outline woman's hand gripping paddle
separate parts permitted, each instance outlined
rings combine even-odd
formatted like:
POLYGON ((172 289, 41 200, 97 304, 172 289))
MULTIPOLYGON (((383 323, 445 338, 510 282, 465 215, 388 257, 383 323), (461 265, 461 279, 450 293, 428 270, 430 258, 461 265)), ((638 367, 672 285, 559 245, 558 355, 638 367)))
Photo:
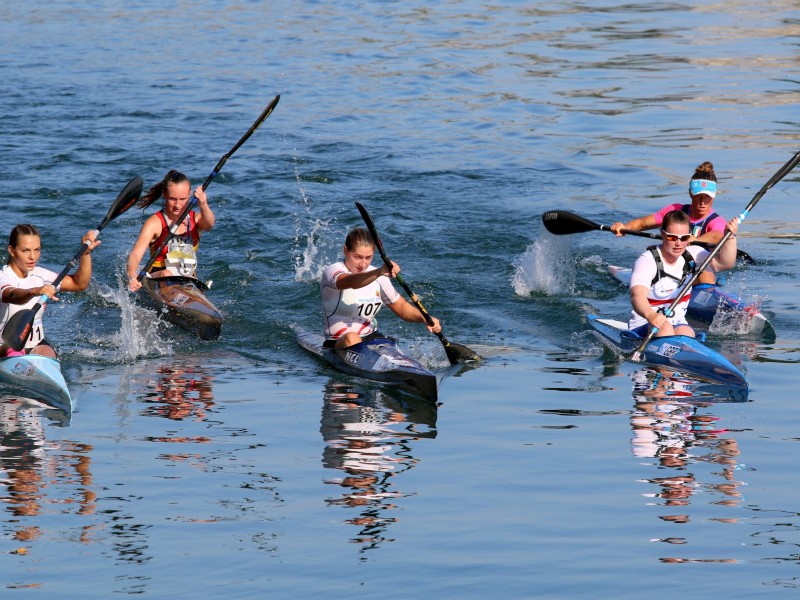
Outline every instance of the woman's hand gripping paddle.
MULTIPOLYGON (((767 191, 786 176, 800 161, 800 152, 798 152, 773 175, 755 195, 738 217, 739 224, 743 221, 767 191)), ((731 231, 726 231, 725 235, 690 278, 679 291, 675 298, 666 310, 666 314, 670 315, 681 299, 696 281, 699 276, 708 266, 716 254, 731 236, 731 231)), ((657 328, 651 328, 647 336, 629 358, 635 362, 640 362, 642 353, 657 332, 657 328)))
MULTIPOLYGON (((273 99, 247 131, 231 149, 227 153, 223 155, 202 185, 202 189, 205 190, 222 168, 227 161, 247 140, 264 121, 270 116, 280 99, 280 95, 276 95, 273 99)), ((150 258, 136 278, 140 281, 144 278, 156 260, 163 247, 167 245, 170 240, 174 238, 180 225, 187 217, 196 204, 196 199, 193 195, 180 215, 175 221, 160 245, 152 252, 150 258)))
MULTIPOLYGON (((461 363, 468 363, 480 361, 483 358, 467 347, 462 345, 453 343, 446 339, 443 334, 440 332, 436 334, 443 346, 449 361, 453 365, 461 363)), ((371 217, 365 207, 356 201, 356 205, 369 231, 384 262, 390 268, 392 264, 385 252, 383 246, 371 217)), ((433 324, 432 318, 402 277, 399 273, 395 278, 405 291, 409 298, 415 306, 422 314, 429 326, 433 324)))
MULTIPOLYGON (((38 302, 32 308, 19 311, 11 317, 2 332, 2 339, 5 344, 16 351, 22 350, 27 342, 37 315, 48 299, 47 295, 42 295, 38 302)), ((134 205, 141 195, 143 187, 143 180, 139 175, 131 180, 117 197, 100 224, 96 228, 97 234, 111 221, 134 205)), ((57 287, 89 247, 89 243, 84 243, 66 266, 52 283, 52 287, 57 287)))

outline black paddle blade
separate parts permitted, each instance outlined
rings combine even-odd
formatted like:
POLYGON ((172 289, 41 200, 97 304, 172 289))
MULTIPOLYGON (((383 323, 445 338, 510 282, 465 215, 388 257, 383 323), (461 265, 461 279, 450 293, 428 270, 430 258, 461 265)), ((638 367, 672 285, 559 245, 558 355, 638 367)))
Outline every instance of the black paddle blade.
POLYGON ((2 332, 2 339, 5 345, 16 351, 20 351, 24 348, 32 329, 36 315, 41 307, 40 301, 30 309, 23 310, 16 313, 10 318, 2 332))
POLYGON ((383 260, 387 265, 391 265, 391 262, 388 258, 385 252, 381 241, 373 221, 367 209, 359 202, 355 202, 355 204, 360 213, 365 224, 370 233, 383 260))
POLYGON ((550 211, 542 214, 542 220, 545 227, 549 232, 558 235, 563 235, 587 232, 601 229, 600 225, 573 213, 566 211, 550 211))
POLYGON ((472 363, 481 361, 484 359, 472 350, 464 345, 451 343, 442 336, 443 344, 447 357, 451 364, 451 365, 472 363))
POLYGON ((108 211, 100 225, 97 227, 98 231, 103 229, 109 222, 125 212, 133 206, 137 202, 141 195, 143 188, 143 180, 141 176, 134 176, 119 194, 108 211))

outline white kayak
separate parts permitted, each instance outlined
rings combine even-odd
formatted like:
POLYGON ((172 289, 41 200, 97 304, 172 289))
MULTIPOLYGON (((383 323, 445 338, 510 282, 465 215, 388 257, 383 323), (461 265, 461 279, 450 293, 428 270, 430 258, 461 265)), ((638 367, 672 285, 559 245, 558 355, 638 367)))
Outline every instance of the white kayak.
MULTIPOLYGON (((693 288, 687 311, 688 317, 704 323, 711 323, 719 311, 723 311, 727 322, 735 324, 737 331, 744 334, 760 335, 766 332, 774 332, 770 323, 756 304, 749 304, 715 284, 695 284, 693 288)), ((632 269, 613 265, 608 267, 609 273, 620 282, 629 286, 632 269)))

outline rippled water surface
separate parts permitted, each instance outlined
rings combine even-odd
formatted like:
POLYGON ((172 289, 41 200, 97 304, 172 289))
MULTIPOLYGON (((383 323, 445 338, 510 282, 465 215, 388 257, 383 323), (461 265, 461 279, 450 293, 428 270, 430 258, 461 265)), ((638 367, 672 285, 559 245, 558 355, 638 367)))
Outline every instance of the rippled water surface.
POLYGON ((710 159, 721 179, 715 209, 728 217, 738 214, 775 171, 800 149, 798 71, 800 10, 793 2, 475 2, 257 2, 210 0, 170 5, 105 0, 84 4, 34 1, 0 5, 3 59, 0 63, 0 198, 4 228, 30 221, 42 230, 44 264, 60 271, 130 178, 140 174, 149 186, 175 167, 200 184, 274 96, 282 95, 275 112, 229 160, 207 191, 218 222, 201 244, 201 276, 214 282, 210 295, 227 317, 219 342, 202 342, 161 322, 133 301, 121 284, 125 258, 148 211, 130 210, 104 229, 90 289, 47 306, 47 336, 57 345, 78 410, 68 423, 54 410, 7 395, 0 404, 2 497, 0 579, 4 597, 386 597, 467 598, 688 596, 741 598, 795 594, 800 585, 796 386, 800 344, 797 306, 800 170, 769 189, 743 224, 738 244, 757 260, 728 273, 727 288, 759 303, 777 331, 774 339, 740 337, 718 323, 708 340, 745 371, 751 387, 747 396, 618 360, 587 332, 586 314, 627 315, 627 293, 606 274, 609 264, 631 264, 648 242, 599 232, 556 238, 541 227, 542 212, 562 208, 603 224, 643 215, 684 198, 693 167, 710 159), (337 257, 347 229, 361 223, 355 200, 369 207, 389 255, 452 340, 478 350, 487 360, 475 368, 450 367, 439 342, 420 327, 384 315, 381 327, 441 376, 438 407, 336 374, 295 344, 295 330, 319 328, 318 276, 337 257))

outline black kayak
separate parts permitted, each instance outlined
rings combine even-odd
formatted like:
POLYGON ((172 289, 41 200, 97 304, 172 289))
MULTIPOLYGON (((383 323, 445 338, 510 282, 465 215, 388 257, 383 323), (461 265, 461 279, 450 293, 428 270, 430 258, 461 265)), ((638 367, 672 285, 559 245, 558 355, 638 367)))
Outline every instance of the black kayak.
POLYGON ((436 375, 399 349, 395 340, 388 337, 373 337, 353 346, 343 349, 337 349, 324 347, 324 336, 299 330, 295 335, 299 345, 344 373, 370 380, 385 383, 403 391, 432 402, 438 399, 438 384, 436 375))

